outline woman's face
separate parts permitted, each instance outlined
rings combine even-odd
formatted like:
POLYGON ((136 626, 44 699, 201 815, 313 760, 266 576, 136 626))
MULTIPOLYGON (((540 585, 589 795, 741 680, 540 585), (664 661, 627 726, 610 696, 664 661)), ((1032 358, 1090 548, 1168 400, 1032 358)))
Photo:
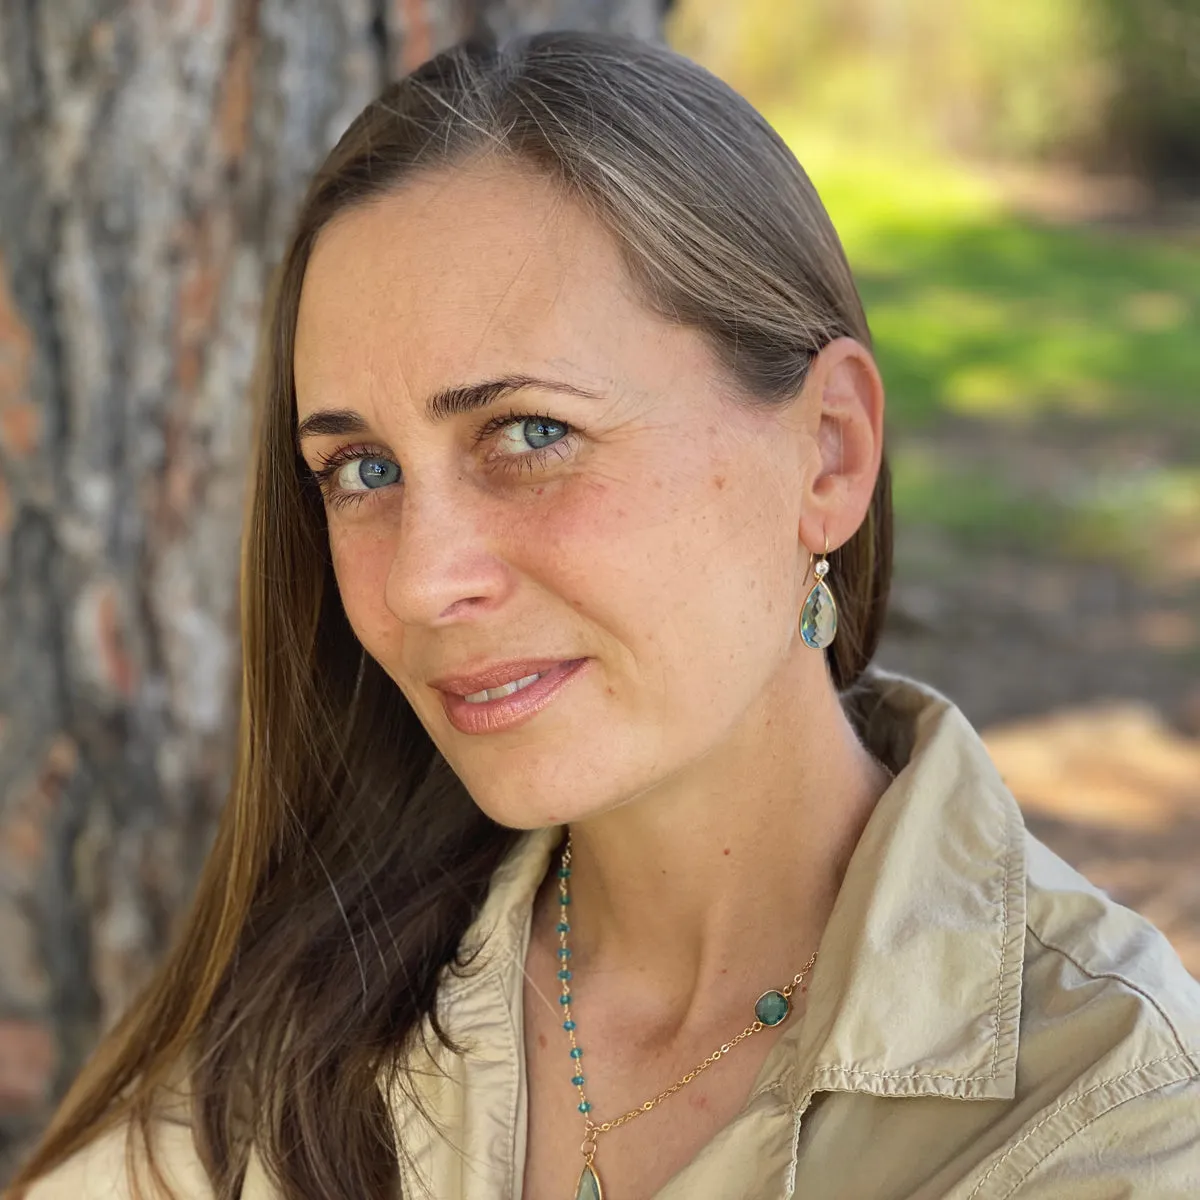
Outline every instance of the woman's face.
POLYGON ((299 421, 325 410, 351 410, 361 430, 303 436, 303 456, 314 470, 333 459, 326 502, 332 558, 346 615, 366 650, 393 679, 481 808, 502 824, 526 829, 595 815, 699 768, 763 712, 762 696, 792 654, 819 658, 795 634, 809 557, 799 537, 802 486, 818 460, 804 397, 782 409, 756 411, 732 401, 720 370, 700 335, 652 316, 636 302, 614 244, 599 224, 540 177, 499 164, 480 164, 419 178, 391 196, 339 216, 320 236, 304 281, 296 338, 295 373, 299 421), (517 660, 538 660, 528 673, 550 673, 514 698, 477 706, 459 697, 452 720, 437 681, 517 660), (430 414, 426 402, 439 393, 517 377, 537 380, 472 410, 430 414), (584 660, 573 672, 551 665, 584 660))

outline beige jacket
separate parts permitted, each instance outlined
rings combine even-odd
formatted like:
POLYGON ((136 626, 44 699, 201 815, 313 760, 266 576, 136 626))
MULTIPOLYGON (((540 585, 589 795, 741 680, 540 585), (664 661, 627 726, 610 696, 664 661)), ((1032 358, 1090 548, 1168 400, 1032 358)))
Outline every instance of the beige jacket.
MULTIPOLYGON (((912 680, 875 669, 868 678, 880 703, 864 735, 869 747, 900 774, 880 801, 853 855, 811 974, 806 1014, 774 1044, 742 1112, 656 1195, 655 1200, 1093 1200, 1200 1198, 1200 990, 1163 937, 1147 922, 1109 899, 1025 831, 1019 809, 967 719, 943 695, 912 680)), ((405 1172, 405 1195, 448 1200, 520 1200, 526 1136, 522 974, 533 896, 562 830, 527 834, 498 872, 469 940, 489 937, 484 968, 467 980, 448 980, 438 1000, 451 1036, 471 1046, 460 1060, 441 1054, 446 1074, 422 1073, 422 1101, 444 1132, 438 1135, 397 1095, 391 1099, 397 1123, 420 1177, 405 1172)), ((31 1192, 33 1200, 78 1200, 125 1195, 116 1137, 87 1149, 31 1192)), ((185 1130, 164 1128, 163 1151, 185 1196, 208 1196, 185 1130)), ((242 1198, 266 1200, 274 1193, 253 1160, 242 1198)))

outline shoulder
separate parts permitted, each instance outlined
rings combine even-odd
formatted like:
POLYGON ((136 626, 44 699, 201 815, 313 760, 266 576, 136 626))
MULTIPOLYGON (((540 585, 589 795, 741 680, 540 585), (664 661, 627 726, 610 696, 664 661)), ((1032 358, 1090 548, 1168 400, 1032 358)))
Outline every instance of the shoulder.
POLYGON ((1168 941, 1151 923, 1108 897, 1034 837, 1027 833, 1027 910, 1016 1104, 1029 1115, 1020 1134, 992 1164, 978 1196, 1089 1200, 1119 1195, 1169 1198, 1200 1195, 1200 984, 1188 974, 1168 941))
MULTIPOLYGON (((141 1138, 130 1138, 130 1125, 126 1121, 103 1133, 12 1200, 206 1200, 213 1200, 214 1192, 196 1149, 189 1122, 168 1118, 152 1122, 150 1132, 154 1162, 161 1172, 161 1183, 151 1172, 141 1138), (130 1179, 130 1167, 137 1187, 130 1179)), ((270 1183, 256 1154, 252 1152, 239 1200, 274 1200, 277 1194, 270 1183)))
POLYGON ((1120 1042, 1131 1056, 1149 1058, 1176 1053, 1193 1059, 1191 1068, 1200 1071, 1194 1056, 1200 1053, 1200 983, 1189 974, 1165 936, 1146 919, 1112 899, 1026 831, 1027 890, 1026 989, 1030 999, 1091 1017, 1099 1027, 1122 1032, 1120 1042))
POLYGON ((130 1123, 123 1122, 102 1134, 31 1185, 22 1200, 122 1200, 142 1194, 148 1200, 171 1197, 181 1200, 211 1200, 213 1192, 195 1149, 190 1125, 180 1121, 162 1120, 153 1123, 150 1132, 154 1161, 161 1170, 168 1191, 157 1184, 150 1170, 145 1151, 138 1138, 130 1138, 130 1123), (129 1176, 131 1165, 137 1184, 136 1192, 129 1176))

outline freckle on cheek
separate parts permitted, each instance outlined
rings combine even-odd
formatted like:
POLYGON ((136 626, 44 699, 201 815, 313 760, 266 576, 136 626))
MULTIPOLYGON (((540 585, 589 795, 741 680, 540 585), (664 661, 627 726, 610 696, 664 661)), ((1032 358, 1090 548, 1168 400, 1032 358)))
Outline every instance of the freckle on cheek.
POLYGON ((713 477, 713 484, 716 490, 723 490, 726 481, 723 476, 718 475, 713 477))

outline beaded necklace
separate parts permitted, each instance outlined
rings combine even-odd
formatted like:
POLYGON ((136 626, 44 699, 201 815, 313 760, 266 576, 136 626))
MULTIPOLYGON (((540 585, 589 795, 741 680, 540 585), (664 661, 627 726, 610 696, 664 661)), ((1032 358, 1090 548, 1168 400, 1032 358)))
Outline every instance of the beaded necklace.
POLYGON ((567 882, 571 875, 571 840, 569 835, 557 874, 560 894, 560 917, 557 927, 560 943, 558 976, 563 990, 559 998, 564 1018, 563 1025, 571 1044, 570 1055, 576 1071, 571 1081, 578 1090, 580 1100, 578 1108, 585 1118, 585 1136, 580 1148, 584 1161, 577 1188, 576 1200, 604 1200, 604 1194, 595 1163, 597 1137, 625 1124, 653 1108, 685 1086, 747 1038, 764 1028, 780 1024, 791 1011, 790 998, 812 968, 818 955, 815 951, 801 971, 781 990, 770 989, 761 995, 754 1006, 755 1020, 667 1089, 613 1120, 597 1124, 590 1116, 592 1106, 586 1095, 582 1063, 583 1051, 577 1044, 575 1035, 576 1025, 571 1013, 570 964, 571 952, 566 940, 570 929, 567 910, 571 900, 567 882))
MULTIPOLYGON (((800 972, 781 990, 771 989, 763 993, 755 1003, 755 1020, 667 1089, 637 1107, 610 1121, 595 1123, 591 1117, 592 1106, 586 1095, 582 1063, 583 1051, 577 1044, 575 1035, 576 1025, 571 1013, 570 964, 571 952, 566 940, 570 929, 567 911, 571 901, 567 882, 571 875, 572 841, 569 833, 557 874, 560 897, 560 915, 557 927, 560 942, 558 976, 562 989, 559 999, 564 1019, 563 1025, 571 1044, 570 1054, 575 1070, 571 1082, 578 1090, 580 1101, 578 1107, 585 1120, 585 1135, 580 1147, 585 1162, 579 1178, 575 1200, 604 1200, 604 1193, 595 1164, 596 1136, 618 1128, 653 1108, 691 1082, 702 1072, 726 1055, 737 1045, 763 1028, 780 1024, 791 1012, 790 998, 812 969, 817 957, 816 950, 800 972)), ((888 776, 889 784, 896 780, 896 772, 872 754, 874 760, 888 776)))

